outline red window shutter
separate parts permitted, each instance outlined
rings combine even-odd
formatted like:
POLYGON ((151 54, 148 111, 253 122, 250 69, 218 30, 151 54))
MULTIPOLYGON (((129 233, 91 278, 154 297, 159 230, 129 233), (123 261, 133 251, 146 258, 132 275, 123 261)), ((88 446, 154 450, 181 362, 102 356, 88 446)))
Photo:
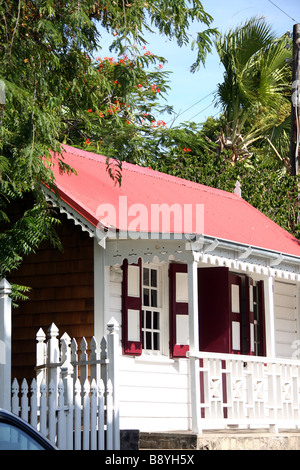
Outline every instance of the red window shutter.
POLYGON ((172 357, 186 357, 186 353, 189 349, 188 342, 188 310, 187 287, 187 265, 176 263, 171 263, 169 269, 170 303, 170 349, 172 357))
POLYGON ((229 339, 231 352, 237 354, 249 354, 248 350, 250 347, 250 335, 249 312, 249 286, 247 282, 247 294, 245 288, 245 279, 232 273, 229 273, 229 323, 230 335, 229 339))
POLYGON ((122 340, 123 354, 130 355, 142 355, 142 334, 141 330, 142 318, 142 287, 141 283, 142 269, 142 264, 140 259, 138 264, 129 264, 128 260, 124 260, 122 268, 123 270, 122 295, 122 340))
POLYGON ((266 356, 266 340, 265 319, 265 309, 264 288, 264 281, 259 281, 257 284, 258 288, 259 310, 259 316, 260 338, 260 356, 266 356))
POLYGON ((230 303, 229 272, 228 268, 224 267, 206 267, 198 269, 198 293, 199 315, 199 347, 200 351, 204 351, 222 353, 231 353, 230 303))
POLYGON ((254 284, 252 279, 248 277, 245 277, 245 286, 246 308, 246 344, 245 351, 242 353, 249 355, 253 355, 255 352, 255 346, 254 342, 255 342, 254 319, 254 309, 253 296, 254 294, 252 289, 251 301, 250 294, 250 290, 254 284))

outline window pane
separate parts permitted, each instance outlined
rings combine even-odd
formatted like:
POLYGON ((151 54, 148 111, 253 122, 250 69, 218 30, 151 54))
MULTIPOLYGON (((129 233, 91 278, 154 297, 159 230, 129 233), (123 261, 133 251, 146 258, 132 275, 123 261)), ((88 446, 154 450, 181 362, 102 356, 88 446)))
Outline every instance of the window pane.
POLYGON ((145 286, 149 286, 149 269, 147 268, 143 268, 143 283, 145 286))
POLYGON ((158 269, 149 265, 149 267, 143 267, 143 309, 142 332, 142 347, 144 350, 157 352, 160 351, 160 312, 153 311, 159 307, 160 292, 157 290, 160 288, 159 283, 159 273, 158 269))
POLYGON ((151 311, 147 311, 146 314, 146 327, 147 329, 151 329, 151 317, 152 317, 151 313, 152 313, 151 311))
POLYGON ((145 306, 149 306, 150 304, 150 298, 149 289, 145 288, 143 290, 143 302, 145 306))
POLYGON ((152 307, 156 307, 158 306, 157 303, 157 291, 155 290, 151 290, 151 305, 152 307))
POLYGON ((151 272, 151 286, 153 287, 157 287, 157 271, 152 269, 151 272))
POLYGON ((159 350, 159 333, 153 333, 153 349, 155 350, 159 350))
POLYGON ((152 332, 146 332, 146 349, 152 349, 151 333, 152 332))
POLYGON ((153 329, 154 329, 158 330, 159 328, 159 312, 153 312, 153 329))

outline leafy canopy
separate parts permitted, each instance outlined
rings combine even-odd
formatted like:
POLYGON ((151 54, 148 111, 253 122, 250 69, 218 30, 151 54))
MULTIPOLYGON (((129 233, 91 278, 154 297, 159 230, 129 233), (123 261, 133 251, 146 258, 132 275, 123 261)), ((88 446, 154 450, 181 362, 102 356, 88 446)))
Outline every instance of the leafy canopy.
MULTIPOLYGON (((54 152, 63 171, 75 171, 68 167, 61 154, 61 143, 65 142, 76 146, 98 150, 102 148, 107 157, 138 160, 135 144, 143 135, 136 128, 153 130, 153 122, 158 103, 157 97, 167 92, 167 74, 158 66, 164 64, 164 59, 147 53, 144 32, 155 30, 182 45, 190 42, 195 51, 194 70, 198 67, 212 47, 215 31, 209 28, 212 18, 204 10, 200 0, 117 0, 0 0, 0 83, 5 85, 5 103, 0 104, 0 209, 1 224, 0 245, 0 272, 3 277, 21 263, 24 256, 34 251, 45 238, 59 247, 59 241, 55 233, 55 216, 45 202, 40 183, 55 186, 51 169, 54 152), (98 59, 102 31, 108 32, 112 39, 112 49, 119 59, 104 58, 98 59), (200 31, 196 40, 192 42, 187 30, 193 21, 199 24, 200 31), (26 209, 19 203, 26 195, 30 195, 32 202, 26 209), (19 208, 13 219, 10 215, 14 204, 19 208)), ((109 166, 113 177, 120 178, 119 168, 114 173, 109 166)))
POLYGON ((223 138, 223 144, 232 143, 233 159, 247 158, 250 154, 247 147, 257 141, 267 141, 267 146, 271 145, 277 157, 288 167, 288 161, 286 157, 290 124, 291 56, 291 41, 286 34, 278 39, 270 25, 262 18, 251 18, 242 25, 219 36, 216 41, 216 46, 221 62, 225 66, 224 81, 218 85, 217 96, 217 101, 222 107, 227 123, 223 138))

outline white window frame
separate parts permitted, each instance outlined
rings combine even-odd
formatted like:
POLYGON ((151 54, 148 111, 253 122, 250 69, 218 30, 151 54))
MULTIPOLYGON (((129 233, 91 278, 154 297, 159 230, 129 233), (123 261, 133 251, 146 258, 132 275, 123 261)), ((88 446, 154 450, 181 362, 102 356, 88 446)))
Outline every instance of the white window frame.
POLYGON ((168 329, 168 311, 165 310, 167 305, 166 298, 167 267, 166 265, 143 262, 142 267, 142 314, 144 317, 143 325, 141 329, 143 338, 142 356, 154 356, 169 355, 168 344, 166 336, 168 329), (144 302, 144 288, 148 288, 144 283, 144 268, 151 270, 152 269, 157 272, 157 307, 145 305, 144 302), (151 334, 158 332, 159 336, 159 346, 157 350, 153 349, 146 349, 144 342, 144 333, 147 332, 151 334), (146 328, 145 321, 145 311, 158 312, 159 316, 159 327, 156 331, 152 326, 150 328, 146 328))

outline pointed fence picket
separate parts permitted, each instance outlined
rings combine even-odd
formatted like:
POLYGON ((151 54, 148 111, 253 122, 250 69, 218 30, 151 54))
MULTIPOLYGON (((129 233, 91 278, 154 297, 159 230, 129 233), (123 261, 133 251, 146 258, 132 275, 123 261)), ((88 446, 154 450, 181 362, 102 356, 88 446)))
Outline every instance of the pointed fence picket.
POLYGON ((28 382, 24 379, 20 387, 16 379, 12 383, 12 412, 31 424, 56 445, 59 449, 78 450, 118 450, 120 446, 119 411, 118 401, 117 362, 119 342, 118 337, 118 324, 112 319, 107 326, 108 330, 107 340, 104 336, 98 348, 98 344, 94 336, 90 342, 89 348, 85 337, 80 344, 80 353, 75 339, 71 340, 66 333, 58 340, 59 331, 53 323, 49 329, 47 342, 45 333, 40 329, 37 334, 37 354, 36 379, 33 379, 29 387, 28 382))

